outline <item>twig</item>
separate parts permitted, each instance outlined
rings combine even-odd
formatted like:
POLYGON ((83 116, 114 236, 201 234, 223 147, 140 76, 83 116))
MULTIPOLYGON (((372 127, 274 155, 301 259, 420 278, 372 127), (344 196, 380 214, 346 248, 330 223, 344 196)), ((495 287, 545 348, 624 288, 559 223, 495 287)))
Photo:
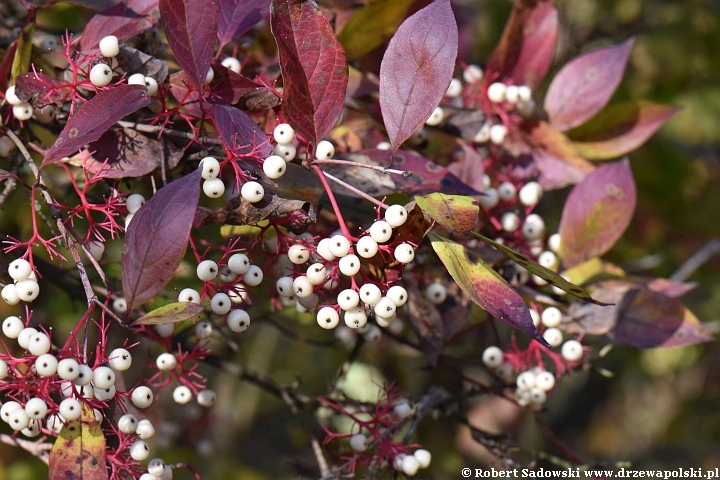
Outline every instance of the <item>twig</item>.
POLYGON ((333 159, 315 159, 312 163, 312 165, 330 164, 343 166, 364 168, 381 172, 387 174, 397 174, 407 178, 413 175, 414 172, 388 168, 377 165, 372 165, 358 162, 333 159))
POLYGON ((338 184, 358 195, 363 198, 378 206, 385 209, 389 208, 387 205, 353 186, 339 179, 328 173, 323 171, 324 176, 332 180, 338 184))
POLYGON ((26 440, 21 438, 17 438, 11 435, 5 434, 0 434, 0 442, 10 445, 19 447, 23 449, 38 458, 46 464, 49 464, 49 451, 53 448, 53 444, 43 442, 26 440))
POLYGON ((310 437, 312 449, 320 470, 321 476, 325 476, 329 474, 329 467, 322 451, 321 445, 317 438, 312 432, 311 430, 300 417, 300 413, 297 407, 295 400, 288 394, 287 390, 281 391, 281 397, 293 414, 300 421, 310 437))
POLYGON ((206 136, 195 137, 191 132, 185 132, 172 129, 164 128, 158 125, 153 125, 141 124, 133 122, 123 121, 118 121, 117 124, 125 128, 131 128, 144 133, 160 133, 190 140, 195 140, 200 143, 216 145, 222 145, 222 142, 218 139, 206 136))
POLYGON ((720 254, 720 237, 709 240, 700 250, 699 250, 684 262, 677 271, 670 276, 670 280, 678 282, 683 282, 689 277, 700 267, 715 255, 720 254))

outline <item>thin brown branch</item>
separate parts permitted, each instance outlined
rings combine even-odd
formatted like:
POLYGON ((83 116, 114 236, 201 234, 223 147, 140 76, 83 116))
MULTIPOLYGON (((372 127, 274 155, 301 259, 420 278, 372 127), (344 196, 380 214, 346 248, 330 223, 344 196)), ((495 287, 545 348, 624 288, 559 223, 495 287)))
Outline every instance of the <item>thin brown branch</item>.
POLYGON ((11 435, 5 434, 0 434, 0 442, 9 445, 19 447, 38 458, 46 464, 49 462, 49 451, 53 448, 53 444, 39 441, 32 441, 20 438, 17 438, 11 435))
POLYGON ((670 280, 678 282, 682 282, 691 276, 694 272, 708 261, 714 256, 720 254, 720 237, 709 240, 700 250, 699 250, 684 262, 677 271, 670 276, 670 280))
POLYGON ((352 192, 376 205, 380 207, 385 209, 389 208, 387 205, 353 186, 322 170, 323 175, 327 178, 342 186, 352 192))
POLYGON ((355 167, 364 168, 381 172, 387 174, 396 174, 407 178, 413 175, 413 172, 383 167, 382 166, 374 165, 351 161, 334 159, 316 159, 311 163, 314 165, 330 164, 335 165, 340 165, 348 167, 355 167))

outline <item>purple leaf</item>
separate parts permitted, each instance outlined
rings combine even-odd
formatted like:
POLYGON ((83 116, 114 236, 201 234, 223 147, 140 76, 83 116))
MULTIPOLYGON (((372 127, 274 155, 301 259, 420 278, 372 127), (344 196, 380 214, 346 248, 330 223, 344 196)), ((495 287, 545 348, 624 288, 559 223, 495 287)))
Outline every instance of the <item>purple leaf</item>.
POLYGON ((211 63, 216 39, 218 19, 218 13, 216 0, 159 0, 159 7, 168 43, 176 59, 196 87, 201 90, 211 63))
POLYGON ((630 39, 619 45, 601 48, 588 52, 572 60, 561 69, 550 84, 545 98, 544 107, 548 115, 551 125, 560 131, 565 131, 580 125, 591 118, 605 107, 621 81, 634 40, 630 39))
POLYGON ((449 0, 435 0, 433 3, 406 19, 391 40, 382 61, 380 71, 380 106, 384 122, 392 147, 393 152, 418 129, 422 126, 442 99, 451 80, 457 55, 458 41, 458 30, 449 0))
POLYGON ((481 193, 485 188, 483 181, 484 171, 484 167, 482 159, 477 150, 464 143, 461 144, 462 151, 462 155, 460 159, 448 165, 447 170, 454 175, 461 181, 481 193))
POLYGON ((247 31, 268 15, 270 3, 270 0, 219 0, 218 9, 218 37, 220 41, 220 50, 227 44, 247 31))
POLYGON ((534 326, 528 307, 517 292, 496 272, 475 253, 461 245, 430 232, 429 236, 433 248, 455 281, 472 300, 494 317, 498 318, 514 328, 521 330, 545 346, 550 347, 534 326))
POLYGON ((566 268, 572 267, 594 257, 600 256, 609 250, 622 235, 632 219, 636 202, 636 189, 628 159, 603 165, 591 173, 570 192, 563 210, 559 230, 561 239, 560 256, 566 268))
POLYGON ((150 98, 146 97, 147 90, 145 86, 137 85, 118 85, 106 90, 102 91, 77 109, 67 122, 61 133, 47 153, 42 165, 56 162, 65 157, 78 151, 86 144, 96 140, 115 123, 130 114, 150 104, 150 98))
POLYGON ((267 136, 259 126, 244 112, 236 108, 218 101, 211 100, 211 108, 210 113, 219 135, 228 150, 233 152, 237 155, 248 155, 252 153, 253 157, 264 159, 272 154, 273 149, 268 140, 267 136))
POLYGON ((17 179, 18 177, 14 174, 8 171, 1 169, 0 170, 0 181, 7 180, 5 179, 12 178, 17 179))
POLYGON ((328 23, 314 1, 294 0, 274 0, 271 7, 271 27, 277 43, 284 88, 282 108, 288 123, 308 142, 314 145, 333 128, 343 109, 348 79, 348 67, 342 46, 332 28, 328 23))
POLYGON ((604 160, 621 156, 637 148, 643 144, 673 115, 681 108, 668 105, 658 104, 647 101, 630 101, 608 106, 589 121, 568 133, 579 152, 585 158, 597 160, 604 160))
POLYGON ((176 167, 183 154, 183 150, 167 139, 161 141, 144 135, 131 128, 124 128, 106 131, 98 141, 90 143, 88 150, 92 156, 83 160, 83 167, 90 172, 95 173, 102 172, 103 176, 111 178, 139 177, 150 173, 161 166, 161 162, 166 162, 166 170, 176 167))
POLYGON ((498 73, 500 79, 506 78, 512 80, 514 84, 527 85, 533 88, 539 84, 551 66, 558 34, 558 14, 551 1, 520 0, 514 3, 513 9, 503 32, 500 42, 493 52, 487 64, 486 71, 493 73, 498 73))
POLYGON ((171 280, 184 255, 199 198, 201 173, 199 169, 171 183, 161 189, 140 208, 133 218, 126 232, 121 261, 123 292, 128 305, 129 312, 141 304, 149 300, 171 280))
POLYGON ((620 310, 615 328, 611 335, 614 340, 620 343, 642 348, 674 347, 712 341, 714 337, 702 325, 695 315, 678 301, 672 298, 653 291, 642 289, 635 289, 629 291, 623 298, 620 310))
POLYGON ((219 64, 213 64, 214 75, 214 79, 210 87, 211 93, 231 105, 238 103, 243 96, 259 90, 267 90, 267 88, 219 64))
POLYGON ((86 25, 80 39, 80 49, 85 52, 97 46, 102 38, 109 35, 114 35, 120 40, 124 40, 151 29, 156 23, 159 18, 159 13, 157 9, 158 0, 128 0, 94 15, 86 25))
POLYGON ((67 101, 71 100, 76 89, 71 85, 54 79, 40 72, 34 73, 28 72, 17 77, 15 93, 21 101, 28 102, 35 106, 40 107, 50 104, 54 104, 60 107, 67 101))

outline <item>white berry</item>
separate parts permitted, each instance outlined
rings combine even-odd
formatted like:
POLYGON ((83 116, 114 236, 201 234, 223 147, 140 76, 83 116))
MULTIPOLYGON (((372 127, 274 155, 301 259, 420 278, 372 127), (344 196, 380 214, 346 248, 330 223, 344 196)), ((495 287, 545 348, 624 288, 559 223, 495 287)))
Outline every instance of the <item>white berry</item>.
POLYGON ((503 125, 498 124, 490 126, 490 140, 492 143, 499 144, 503 143, 507 134, 507 128, 503 125))
POLYGON ((324 140, 318 143, 315 150, 315 157, 318 159, 331 159, 335 154, 335 149, 332 143, 328 141, 324 140))
POLYGON ((89 78, 92 84, 97 87, 102 87, 107 85, 111 82, 112 78, 112 69, 106 64, 102 63, 98 63, 92 67, 91 72, 90 70, 89 78))
POLYGON ((374 311, 377 316, 385 318, 391 318, 396 314, 396 310, 397 306, 391 298, 386 297, 382 297, 374 307, 374 311))
POLYGON ((210 281, 217 277, 218 271, 218 267, 217 263, 212 260, 204 260, 198 264, 196 272, 199 279, 203 281, 210 281))
POLYGON ((214 70, 210 67, 207 72, 204 80, 204 84, 207 85, 208 85, 213 81, 214 77, 214 70))
POLYGON ((125 371, 129 369, 132 364, 132 356, 129 351, 123 348, 116 348, 110 353, 108 362, 111 368, 116 371, 125 371))
POLYGON ((462 93, 462 82, 454 77, 451 81, 445 94, 446 97, 450 98, 454 98, 459 97, 462 93))
POLYGON ((264 277, 263 272, 261 268, 255 265, 251 265, 247 272, 243 276, 243 281, 246 285, 251 286, 255 286, 259 285, 262 281, 264 277))
POLYGON ((245 331, 249 327, 250 323, 250 318, 248 314, 245 310, 239 309, 235 309, 230 312, 227 317, 226 321, 229 329, 237 333, 241 333, 245 331))
POLYGON ((536 381, 535 373, 531 371, 526 371, 519 374, 516 380, 516 385, 521 389, 528 390, 535 387, 536 381))
POLYGON ((536 214, 529 214, 526 218, 523 224, 522 231, 523 237, 529 240, 536 240, 541 238, 544 236, 545 228, 545 224, 543 218, 536 214))
POLYGON ((9 316, 3 321, 2 328, 3 334, 7 337, 11 339, 16 339, 24 328, 24 324, 20 318, 16 316, 9 316))
POLYGON ((492 188, 489 188, 484 191, 482 196, 479 199, 480 206, 487 210, 494 208, 499 202, 499 195, 496 189, 492 188))
POLYGON ((138 386, 133 390, 131 398, 133 404, 138 408, 144 409, 148 407, 152 404, 153 400, 153 394, 151 390, 146 386, 138 386))
POLYGON ((79 365, 78 369, 79 373, 74 380, 74 383, 79 386, 84 386, 89 384, 93 380, 94 374, 93 370, 87 365, 79 365))
POLYGON ((339 314, 334 308, 330 307, 323 307, 318 311, 316 319, 319 326, 325 329, 333 329, 338 325, 339 321, 339 314))
POLYGON ((355 434, 350 439, 350 445, 352 449, 358 452, 363 452, 367 449, 368 445, 368 441, 366 436, 362 434, 355 434))
POLYGON ((502 351, 499 347, 495 346, 490 346, 484 350, 482 357, 483 363, 489 368, 496 368, 503 364, 504 360, 504 355, 502 351))
POLYGON ((295 131, 289 124, 285 123, 281 123, 276 126, 273 132, 273 136, 277 144, 290 144, 294 140, 295 136, 295 131))
POLYGON ((367 321, 367 317, 364 309, 357 307, 356 308, 345 311, 344 320, 347 326, 354 329, 361 328, 366 325, 367 321))
POLYGON ((431 461, 431 454, 428 450, 422 449, 417 449, 413 454, 419 464, 421 469, 425 469, 430 465, 431 461))
POLYGON ((288 257, 293 264, 300 265, 306 263, 310 257, 310 252, 306 246, 299 244, 295 244, 290 247, 288 251, 288 257))
POLYGON ((20 281, 15 284, 15 290, 19 299, 25 302, 31 302, 36 299, 39 294, 40 289, 38 284, 36 280, 30 278, 20 281))
POLYGON ((24 409, 20 408, 15 410, 9 414, 8 418, 8 422, 11 428, 16 431, 19 431, 27 428, 30 422, 30 418, 29 417, 24 409))
POLYGON ((29 262, 26 260, 20 258, 14 260, 9 264, 8 268, 8 272, 11 278, 16 281, 20 281, 25 280, 29 278, 32 272, 32 268, 29 262))
POLYGON ((444 302, 447 297, 447 290, 445 286, 439 283, 432 283, 425 289, 425 294, 429 301, 434 304, 438 305, 444 302))
POLYGON ((547 371, 542 371, 544 372, 539 372, 536 376, 536 380, 535 384, 537 388, 539 388, 545 391, 549 391, 553 389, 556 381, 555 376, 551 373, 547 371))
POLYGON ((200 294, 195 290, 191 288, 185 288, 179 293, 178 300, 180 302, 185 302, 200 303, 200 294))
POLYGON ((483 79, 484 75, 483 71, 480 66, 473 64, 469 64, 463 72, 463 78, 466 83, 470 84, 479 82, 483 79))
POLYGON ((336 259, 335 255, 330 251, 330 244, 331 240, 328 238, 324 238, 319 241, 316 248, 316 252, 319 257, 323 259, 328 261, 332 261, 336 259))
POLYGON ((377 285, 370 283, 361 286, 359 293, 360 300, 366 304, 371 306, 377 304, 380 300, 382 298, 382 294, 380 289, 377 285))
POLYGON ((508 85, 505 91, 505 100, 510 103, 514 104, 518 103, 519 99, 519 93, 518 86, 514 85, 508 85))
POLYGON ((220 315, 225 315, 230 310, 231 306, 231 302, 229 297, 226 293, 220 292, 215 294, 211 300, 210 305, 211 309, 215 314, 220 315))
POLYGON ((39 356, 47 353, 50 351, 52 346, 49 337, 45 333, 41 332, 37 332, 30 338, 28 346, 28 351, 33 355, 39 356))
POLYGON ((198 340, 205 339, 209 338, 212 335, 213 327, 211 323, 207 321, 200 321, 195 326, 195 334, 198 340))
POLYGON ((151 422, 147 418, 139 421, 136 429, 136 433, 142 440, 146 440, 153 437, 155 434, 155 429, 151 422))
POLYGON ((234 72, 239 74, 241 71, 241 63, 237 58, 233 57, 227 57, 221 61, 221 65, 234 72))
POLYGON ((526 206, 532 206, 537 204, 541 198, 543 194, 543 190, 541 185, 538 182, 532 181, 527 183, 520 189, 519 194, 519 198, 521 203, 526 206))
POLYGON ((370 236, 378 243, 382 243, 386 242, 391 238, 392 234, 392 228, 388 222, 381 220, 373 223, 369 230, 370 236))
POLYGON ((325 266, 321 263, 316 263, 311 265, 308 269, 306 273, 308 280, 312 285, 320 285, 325 283, 327 279, 327 271, 325 266))
POLYGON ((517 214, 513 212, 507 212, 502 215, 500 221, 501 225, 504 231, 511 233, 516 231, 520 226, 521 221, 517 214))
POLYGON ((37 372, 39 376, 46 377, 51 377, 57 373, 58 361, 54 355, 50 354, 45 354, 38 356, 35 362, 35 367, 37 372))
POLYGON ((197 401, 201 406, 206 407, 210 407, 215 403, 216 399, 216 394, 214 390, 210 389, 205 389, 198 392, 197 397, 197 401))
POLYGON ((126 208, 130 214, 134 214, 145 204, 145 199, 142 195, 138 194, 133 194, 128 196, 126 200, 126 208))
POLYGON ((15 106, 23 104, 24 102, 18 98, 15 92, 16 88, 15 86, 12 86, 8 87, 5 93, 5 99, 10 105, 15 106))
POLYGON ((192 392, 189 387, 184 385, 180 385, 173 390, 173 399, 176 403, 181 404, 186 404, 192 400, 192 392))
POLYGON ((74 398, 66 398, 60 403, 59 408, 59 413, 65 420, 70 421, 76 420, 80 417, 82 409, 80 402, 74 398))
POLYGON ((395 259, 402 264, 406 264, 411 263, 414 259, 415 253, 414 249, 410 244, 406 243, 401 243, 395 247, 394 254, 395 259))
POLYGON ((146 442, 142 440, 137 440, 130 446, 129 451, 131 458, 136 461, 142 461, 149 457, 150 452, 149 448, 146 442))
POLYGON ((113 35, 109 35, 102 38, 99 43, 99 47, 101 54, 105 57, 110 58, 114 57, 118 55, 120 51, 119 42, 117 37, 113 35))
POLYGON ((274 149, 274 154, 279 156, 283 158, 287 162, 292 161, 295 157, 297 152, 296 148, 293 144, 289 143, 290 144, 277 144, 274 149))
POLYGON ((342 274, 346 276, 351 277, 358 273, 361 267, 360 259, 354 254, 349 254, 340 259, 339 264, 339 269, 342 274))
POLYGON ((210 198, 218 198, 222 196, 225 192, 225 185, 221 178, 213 178, 215 179, 205 180, 202 187, 205 195, 210 198))
POLYGON ((417 472, 420 466, 419 461, 415 457, 411 455, 406 455, 402 460, 402 472, 409 476, 414 476, 417 472))
POLYGON ((403 306, 407 301, 408 297, 408 293, 406 289, 400 286, 396 285, 389 288, 386 294, 386 296, 394 302, 397 307, 403 306))
POLYGON ((287 168, 287 164, 283 158, 277 155, 273 155, 266 158, 263 163, 263 170, 267 177, 273 179, 277 179, 281 177, 285 174, 287 168))
POLYGON ((495 82, 490 85, 487 90, 487 95, 489 100, 496 103, 501 103, 505 101, 507 88, 505 84, 500 82, 495 82))
POLYGON ((115 384, 115 374, 111 368, 101 366, 94 369, 93 374, 93 386, 100 388, 105 389, 109 388, 115 384))
POLYGON ((344 310, 349 310, 353 309, 357 307, 359 303, 359 295, 357 291, 350 289, 345 289, 338 295, 337 302, 340 307, 344 310))
POLYGON ((384 219, 390 226, 394 228, 398 227, 402 225, 406 222, 408 217, 408 213, 404 206, 400 205, 392 205, 385 211, 384 219))
POLYGON ((557 307, 551 306, 544 309, 541 315, 541 321, 544 326, 549 328, 553 327, 557 327, 561 322, 562 318, 562 313, 557 307))
POLYGON ((249 269, 251 265, 249 259, 246 254, 240 253, 235 254, 231 255, 228 261, 228 266, 231 271, 239 275, 244 275, 249 269))
POLYGON ((351 245, 349 240, 345 236, 341 235, 335 235, 329 239, 330 241, 328 246, 329 252, 337 258, 341 258, 348 254, 351 245))
POLYGON ((553 271, 557 270, 559 265, 559 261, 557 257, 553 252, 549 251, 543 251, 538 257, 538 264, 553 271))
POLYGON ((559 329, 555 328, 549 328, 543 332, 543 337, 551 347, 558 347, 562 342, 563 338, 562 333, 559 329))
POLYGON ((264 188, 257 182, 253 181, 249 181, 244 184, 241 188, 241 194, 242 198, 251 203, 255 203, 261 201, 264 197, 264 188))
POLYGON ((566 360, 570 362, 575 362, 581 359, 583 355, 583 348, 581 343, 576 340, 568 340, 562 345, 561 352, 562 357, 566 360))
POLYGON ((440 124, 444 118, 444 112, 442 108, 438 106, 433 111, 429 118, 425 122, 426 125, 431 126, 436 126, 440 124))
POLYGON ((148 474, 152 475, 156 477, 163 475, 165 469, 165 465, 163 460, 159 458, 155 458, 150 460, 148 464, 148 474))

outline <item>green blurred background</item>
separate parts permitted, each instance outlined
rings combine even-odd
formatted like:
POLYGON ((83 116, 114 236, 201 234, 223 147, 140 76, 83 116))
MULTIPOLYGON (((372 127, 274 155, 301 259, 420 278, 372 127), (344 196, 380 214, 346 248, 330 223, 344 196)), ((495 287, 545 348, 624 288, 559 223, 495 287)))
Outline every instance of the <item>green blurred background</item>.
MULTIPOLYGON (((639 194, 637 213, 625 237, 606 258, 637 274, 668 277, 709 240, 720 235, 720 2, 713 0, 559 0, 561 32, 554 72, 569 59, 586 50, 636 37, 627 72, 613 101, 644 98, 684 107, 653 139, 630 156, 639 194)), ((595 366, 615 373, 611 379, 593 370, 563 380, 540 416, 556 435, 586 461, 632 461, 635 468, 720 467, 720 354, 716 343, 682 348, 644 351, 620 345, 595 366)), ((305 429, 280 400, 234 378, 204 368, 220 399, 210 414, 166 402, 175 421, 161 424, 154 448, 166 461, 190 461, 208 479, 266 479, 305 478, 303 466, 314 465, 305 429)), ((236 360, 285 384, 301 378, 300 392, 310 395, 323 394, 348 352, 342 349, 313 346, 291 338, 269 324, 258 324, 244 336, 236 360)), ((439 379, 423 369, 425 360, 416 352, 385 341, 364 349, 347 382, 354 393, 371 399, 376 392, 372 382, 396 380, 413 398, 439 379)), ((457 479, 463 466, 495 466, 485 451, 451 420, 426 418, 414 439, 433 453, 432 467, 422 474, 431 479, 457 479)), ((503 0, 452 0, 461 26, 461 59, 483 65, 499 37, 513 4, 503 0)), ((562 455, 541 431, 533 417, 502 400, 485 397, 469 407, 470 420, 492 432, 510 431, 523 452, 516 460, 528 463, 534 451, 562 455)), ((714 257, 688 278, 700 286, 681 299, 713 332, 720 330, 720 257, 714 257)), ((19 449, 0 444, 0 480, 35 480, 46 476, 46 467, 19 449)), ((39 21, 50 33, 59 34, 65 26, 79 32, 90 12, 60 3, 41 15, 39 21)), ((551 232, 558 225, 564 191, 546 195, 541 206, 551 232)), ((279 317, 275 320, 305 335, 326 340, 308 320, 279 317)), ((52 309, 71 322, 82 305, 55 305, 52 309)), ((487 342, 478 337, 477 356, 487 342)), ((177 472, 174 478, 192 478, 187 472, 177 472)), ((470 357, 475 354, 465 348, 458 351, 470 357)))

